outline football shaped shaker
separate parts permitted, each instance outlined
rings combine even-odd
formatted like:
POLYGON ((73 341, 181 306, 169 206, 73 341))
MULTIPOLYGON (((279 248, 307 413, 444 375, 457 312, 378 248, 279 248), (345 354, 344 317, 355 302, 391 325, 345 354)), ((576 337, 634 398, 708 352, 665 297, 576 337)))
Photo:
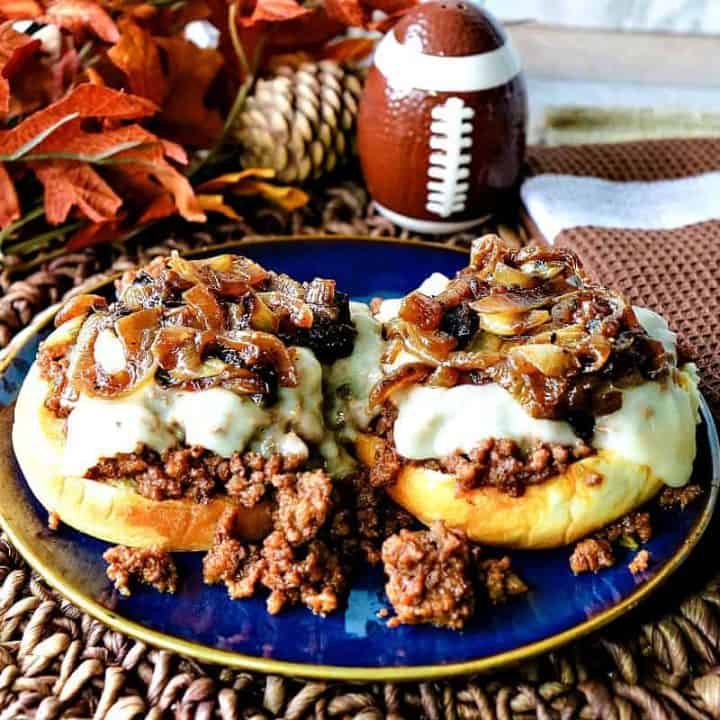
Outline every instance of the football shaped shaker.
POLYGON ((527 109, 526 91, 518 57, 501 26, 489 14, 469 0, 435 0, 419 5, 405 15, 379 43, 360 104, 358 123, 358 148, 366 184, 381 213, 399 225, 420 233, 443 233, 461 231, 482 222, 517 183, 524 158, 527 109))

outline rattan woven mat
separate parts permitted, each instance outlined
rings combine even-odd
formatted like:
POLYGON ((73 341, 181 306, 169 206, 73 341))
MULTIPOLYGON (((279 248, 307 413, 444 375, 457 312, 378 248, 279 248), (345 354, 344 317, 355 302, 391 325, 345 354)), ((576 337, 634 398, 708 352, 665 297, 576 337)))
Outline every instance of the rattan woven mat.
MULTIPOLYGON (((0 539, 0 720, 20 718, 92 718, 96 720, 130 720, 134 718, 315 719, 395 720, 419 718, 438 719, 596 718, 604 720, 622 720, 648 717, 660 720, 720 718, 720 583, 711 579, 712 570, 702 566, 713 538, 708 539, 689 568, 651 603, 600 634, 503 673, 438 682, 395 685, 382 683, 350 684, 285 679, 203 665, 147 646, 104 627, 50 591, 41 579, 34 575, 5 538, 0 539)), ((184 250, 251 233, 314 233, 399 235, 397 229, 370 211, 364 189, 351 181, 325 188, 306 209, 289 216, 258 207, 243 225, 222 226, 213 231, 127 248, 101 248, 63 256, 23 273, 9 269, 0 277, 0 345, 4 345, 42 309, 93 275, 126 267, 173 248, 184 250)), ((509 242, 520 242, 519 234, 502 225, 496 227, 509 242)), ((456 236, 445 241, 465 245, 471 237, 456 236)))

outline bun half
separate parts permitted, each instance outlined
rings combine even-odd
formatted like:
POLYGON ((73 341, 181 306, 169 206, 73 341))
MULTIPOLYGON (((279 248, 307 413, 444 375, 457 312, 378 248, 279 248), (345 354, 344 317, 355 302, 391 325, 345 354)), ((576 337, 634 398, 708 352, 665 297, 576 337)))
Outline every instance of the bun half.
POLYGON ((211 547, 216 523, 225 508, 234 506, 240 509, 238 521, 239 532, 246 540, 256 540, 266 535, 271 526, 271 512, 268 504, 262 503, 250 509, 235 505, 229 498, 215 498, 205 505, 186 500, 153 500, 136 493, 127 479, 119 478, 113 483, 100 482, 76 476, 62 474, 62 462, 65 439, 64 422, 45 408, 44 401, 47 394, 47 385, 40 377, 34 364, 22 386, 16 405, 13 429, 13 443, 15 454, 29 487, 47 510, 56 513, 64 523, 82 532, 112 543, 138 547, 157 546, 169 551, 204 550, 211 547))
MULTIPOLYGON (((530 485, 521 497, 513 497, 489 485, 458 493, 455 476, 415 465, 406 465, 401 471, 396 483, 386 489, 393 499, 426 525, 439 520, 451 527, 462 530, 470 539, 483 544, 525 549, 552 548, 572 543, 626 514, 654 497, 664 485, 648 466, 638 464, 607 450, 600 450, 596 455, 572 463, 567 471, 536 485, 530 485)), ((358 457, 369 467, 374 463, 377 438, 363 434, 357 441, 358 457)))

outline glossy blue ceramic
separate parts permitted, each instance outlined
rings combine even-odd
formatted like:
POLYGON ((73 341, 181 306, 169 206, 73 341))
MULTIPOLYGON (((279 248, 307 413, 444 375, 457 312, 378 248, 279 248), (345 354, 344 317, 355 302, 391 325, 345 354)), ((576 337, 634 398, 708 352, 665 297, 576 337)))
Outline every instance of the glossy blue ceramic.
MULTIPOLYGON (((188 553, 177 555, 182 585, 174 597, 141 587, 129 598, 118 597, 106 580, 101 555, 108 545, 64 527, 56 535, 46 531, 46 513, 31 495, 13 460, 7 436, 4 440, 0 516, 7 532, 32 564, 55 585, 87 611, 116 628, 156 644, 204 659, 268 672, 351 679, 386 678, 395 680, 445 675, 488 668, 552 648, 603 624, 631 608, 681 564, 708 524, 716 498, 718 472, 717 439, 710 415, 706 413, 700 430, 696 478, 706 489, 703 500, 685 510, 657 512, 656 534, 647 546, 653 560, 647 573, 634 577, 626 568, 633 552, 622 553, 615 568, 574 578, 568 566, 569 549, 512 553, 513 564, 531 588, 527 595, 502 606, 483 608, 469 627, 461 633, 425 626, 389 628, 377 612, 388 606, 383 590, 383 576, 377 569, 366 568, 355 579, 345 608, 323 619, 300 607, 270 617, 261 598, 231 602, 223 587, 202 584, 200 554, 188 553)), ((234 247, 266 266, 304 280, 320 274, 337 279, 339 288, 364 301, 376 295, 399 296, 417 286, 431 271, 451 274, 466 263, 466 256, 457 251, 425 244, 347 240, 253 243, 234 247)), ((0 400, 8 423, 13 401, 46 328, 32 335, 9 361, 0 380, 0 400)))

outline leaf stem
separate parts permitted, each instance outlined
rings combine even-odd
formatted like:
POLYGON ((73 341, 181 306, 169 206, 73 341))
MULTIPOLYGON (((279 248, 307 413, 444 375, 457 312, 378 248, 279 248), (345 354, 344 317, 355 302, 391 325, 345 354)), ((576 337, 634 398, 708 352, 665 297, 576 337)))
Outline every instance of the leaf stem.
POLYGON ((246 53, 239 36, 238 31, 237 18, 238 2, 233 2, 230 6, 228 12, 228 23, 231 41, 243 74, 246 78, 252 73, 249 65, 246 53))
POLYGON ((23 216, 0 231, 0 249, 2 249, 4 243, 14 232, 33 220, 39 218, 44 212, 44 206, 41 204, 23 216))
POLYGON ((205 156, 198 158, 188 169, 187 176, 192 177, 204 166, 216 158, 229 132, 233 126, 236 118, 241 109, 254 82, 254 75, 248 75, 246 79, 240 87, 226 118, 223 129, 220 136, 214 145, 205 156))
POLYGON ((39 250, 53 240, 77 229, 83 225, 83 221, 76 221, 61 226, 49 231, 35 235, 27 239, 10 246, 6 249, 6 254, 13 254, 18 255, 39 250))

